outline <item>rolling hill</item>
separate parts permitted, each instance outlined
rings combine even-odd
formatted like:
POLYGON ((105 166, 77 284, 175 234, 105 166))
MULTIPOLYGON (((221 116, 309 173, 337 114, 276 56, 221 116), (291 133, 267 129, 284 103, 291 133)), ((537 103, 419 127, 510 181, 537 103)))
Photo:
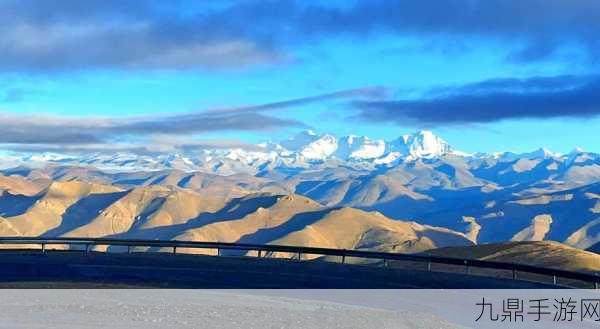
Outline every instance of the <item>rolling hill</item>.
POLYGON ((493 261, 524 264, 548 268, 553 268, 573 271, 596 272, 600 271, 600 255, 598 254, 565 245, 560 243, 549 241, 539 241, 537 242, 516 242, 493 244, 488 244, 464 247, 450 247, 431 250, 424 253, 431 255, 450 257, 465 258, 493 261))
POLYGON ((227 198, 217 194, 201 193, 175 186, 147 185, 125 189, 117 186, 77 181, 58 181, 53 183, 35 196, 4 194, 0 202, 9 202, 14 206, 1 208, 0 232, 3 236, 90 237, 109 237, 257 243, 275 243, 306 246, 410 252, 451 245, 469 245, 473 243, 464 234, 441 228, 394 220, 377 213, 348 208, 332 208, 300 195, 277 195, 269 193, 255 193, 236 198, 227 198))

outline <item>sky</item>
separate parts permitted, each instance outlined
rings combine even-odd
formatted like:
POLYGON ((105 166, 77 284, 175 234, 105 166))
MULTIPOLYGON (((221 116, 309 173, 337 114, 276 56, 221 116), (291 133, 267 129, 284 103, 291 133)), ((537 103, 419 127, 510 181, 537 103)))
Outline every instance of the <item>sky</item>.
POLYGON ((210 147, 246 147, 265 140, 282 140, 304 129, 341 136, 351 134, 389 140, 422 129, 433 131, 458 149, 467 152, 528 151, 543 147, 565 154, 576 147, 599 153, 598 134, 600 127, 600 2, 593 0, 458 0, 414 1, 390 0, 338 1, 165 1, 67 0, 57 1, 5 0, 0 2, 0 146, 7 150, 89 152, 175 152, 179 150, 210 147))

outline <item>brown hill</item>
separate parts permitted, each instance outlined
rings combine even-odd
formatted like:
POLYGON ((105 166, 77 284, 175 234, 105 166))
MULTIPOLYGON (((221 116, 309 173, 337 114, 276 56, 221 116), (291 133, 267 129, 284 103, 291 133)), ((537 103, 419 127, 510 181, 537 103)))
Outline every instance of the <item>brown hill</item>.
POLYGON ((342 249, 358 249, 410 253, 444 246, 457 245, 465 246, 473 244, 465 235, 445 229, 425 226, 412 222, 407 222, 392 220, 377 212, 368 212, 351 208, 340 208, 323 213, 321 217, 299 230, 293 231, 272 242, 276 244, 293 245, 342 249))
MULTIPOLYGON (((117 187, 88 183, 74 181, 72 182, 54 182, 45 190, 35 197, 35 201, 26 208, 23 213, 10 217, 6 217, 15 230, 26 236, 36 236, 41 235, 61 225, 64 216, 78 204, 85 198, 90 198, 94 199, 107 194, 121 192, 122 190, 117 187)), ((21 200, 27 197, 21 196, 21 200)), ((90 202, 90 206, 95 203, 90 202)))
POLYGON ((0 191, 7 191, 12 194, 20 194, 29 196, 34 195, 40 192, 45 188, 46 188, 49 181, 45 180, 30 180, 26 179, 21 176, 11 175, 13 176, 5 176, 0 173, 0 191))
POLYGON ((304 196, 296 195, 275 195, 268 193, 248 194, 242 197, 230 199, 221 193, 199 193, 187 188, 149 184, 127 189, 122 187, 77 181, 55 181, 45 190, 34 196, 14 195, 5 196, 5 202, 17 205, 3 210, 4 217, 0 217, 0 234, 4 236, 41 236, 108 237, 256 243, 263 244, 272 243, 335 248, 381 250, 396 252, 415 252, 443 246, 473 244, 464 234, 445 229, 393 220, 375 212, 368 212, 350 208, 330 208, 304 196))
POLYGON ((486 244, 467 247, 449 247, 426 251, 426 254, 441 256, 484 260, 517 263, 543 267, 575 271, 600 271, 600 255, 587 251, 571 247, 557 242, 547 241, 540 241, 536 242, 514 242, 494 244, 486 244))

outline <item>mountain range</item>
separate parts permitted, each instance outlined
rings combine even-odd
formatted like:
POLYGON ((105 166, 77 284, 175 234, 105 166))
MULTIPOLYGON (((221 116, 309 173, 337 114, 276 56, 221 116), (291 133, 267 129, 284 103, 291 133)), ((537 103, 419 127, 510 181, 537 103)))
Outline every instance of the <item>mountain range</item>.
POLYGON ((11 153, 0 158, 0 235, 90 236, 117 236, 137 238, 168 238, 290 244, 412 252, 441 247, 517 241, 553 240, 584 250, 600 243, 600 155, 576 149, 565 156, 544 149, 522 154, 508 152, 491 154, 459 152, 431 132, 423 131, 387 142, 354 136, 340 137, 307 131, 279 143, 266 142, 252 148, 208 149, 189 154, 94 154, 80 155, 11 153))
POLYGON ((244 173, 256 175, 275 168, 310 168, 316 166, 336 167, 342 165, 354 167, 375 168, 379 166, 392 166, 398 162, 423 158, 430 158, 446 154, 463 154, 453 151, 447 143, 429 131, 421 131, 411 135, 405 135, 393 141, 376 140, 363 136, 348 136, 337 138, 329 134, 317 134, 310 129, 278 143, 268 142, 243 147, 223 148, 209 148, 181 153, 159 154, 140 154, 121 152, 114 154, 99 153, 72 155, 53 153, 8 152, 2 156, 0 167, 7 168, 22 165, 42 167, 48 164, 90 166, 109 171, 129 171, 174 169, 191 172, 196 171, 226 175, 244 173))

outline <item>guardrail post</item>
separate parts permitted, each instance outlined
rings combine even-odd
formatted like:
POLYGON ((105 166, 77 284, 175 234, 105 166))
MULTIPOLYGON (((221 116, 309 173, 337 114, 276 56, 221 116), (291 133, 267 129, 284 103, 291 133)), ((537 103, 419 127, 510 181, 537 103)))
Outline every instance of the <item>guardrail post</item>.
POLYGON ((261 258, 262 256, 262 251, 260 250, 258 250, 258 258, 261 258))
POLYGON ((177 247, 175 246, 173 246, 173 254, 176 254, 177 252, 177 247))
POLYGON ((517 270, 515 265, 513 265, 512 272, 512 276, 513 280, 516 280, 517 278, 517 270))
POLYGON ((557 278, 556 274, 553 274, 553 284, 556 285, 557 285, 557 278))
POLYGON ((44 254, 46 251, 46 246, 43 242, 41 245, 41 250, 44 254))
POLYGON ((431 271, 432 267, 432 263, 431 260, 428 260, 427 263, 427 271, 431 271))
POLYGON ((343 264, 345 264, 345 255, 342 255, 341 262, 343 264))
POLYGON ((89 249, 90 245, 89 244, 85 244, 85 253, 88 254, 89 253, 89 249))
POLYGON ((131 253, 131 246, 128 245, 127 248, 127 253, 131 253))
POLYGON ((384 267, 388 267, 388 264, 387 259, 384 258, 383 261, 383 265, 384 267))
POLYGON ((464 260, 465 269, 465 273, 468 274, 469 274, 470 270, 469 265, 467 260, 464 260))
POLYGON ((302 256, 302 254, 299 250, 298 252, 297 254, 298 258, 299 262, 300 261, 302 256))
POLYGON ((600 289, 600 284, 597 280, 595 283, 594 281, 594 289, 596 289, 596 290, 600 289))
POLYGON ((218 246, 217 249, 217 256, 221 256, 220 248, 218 246))

